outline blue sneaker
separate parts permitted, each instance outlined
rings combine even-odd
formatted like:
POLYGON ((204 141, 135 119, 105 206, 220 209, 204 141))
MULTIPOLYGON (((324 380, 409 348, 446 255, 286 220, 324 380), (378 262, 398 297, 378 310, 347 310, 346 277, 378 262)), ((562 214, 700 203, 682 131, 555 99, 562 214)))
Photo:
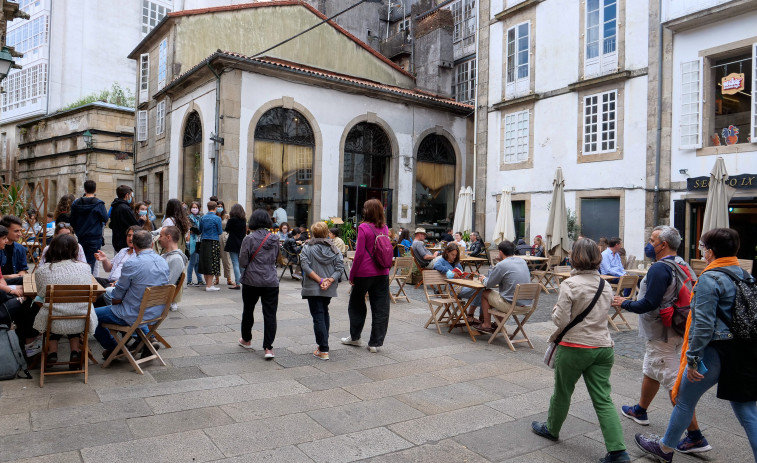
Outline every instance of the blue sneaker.
POLYGON ((642 434, 635 434, 635 442, 640 449, 647 454, 655 457, 659 462, 666 463, 671 463, 672 461, 674 452, 672 450, 669 452, 664 452, 661 447, 660 439, 655 437, 647 437, 642 434))
POLYGON ((622 406, 621 409, 622 413, 624 416, 633 420, 637 423, 644 426, 648 426, 649 422, 646 410, 642 411, 638 404, 632 406, 622 406))
POLYGON ((695 440, 691 439, 687 433, 686 437, 680 441, 675 450, 681 453, 699 453, 706 452, 712 449, 712 448, 704 437, 699 440, 695 440))
POLYGON ((538 435, 553 441, 557 441, 558 437, 553 435, 548 429, 545 422, 533 421, 531 427, 533 432, 538 435))
POLYGON ((621 463, 630 462, 630 456, 625 450, 616 454, 607 453, 604 458, 599 459, 599 463, 621 463))

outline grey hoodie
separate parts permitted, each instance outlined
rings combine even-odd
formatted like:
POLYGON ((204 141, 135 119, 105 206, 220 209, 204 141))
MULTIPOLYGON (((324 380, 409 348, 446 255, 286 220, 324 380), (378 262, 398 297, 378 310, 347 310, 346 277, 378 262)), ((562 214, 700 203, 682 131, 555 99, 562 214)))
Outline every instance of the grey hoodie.
POLYGON ((168 284, 176 284, 187 266, 188 260, 184 252, 179 249, 163 254, 162 256, 167 262, 169 269, 169 275, 168 284))
POLYGON ((239 264, 240 268, 245 268, 241 280, 241 284, 259 287, 279 287, 279 282, 276 272, 276 264, 279 254, 279 238, 277 234, 271 234, 265 242, 263 241, 270 231, 261 228, 253 231, 243 239, 240 251, 239 260, 239 264), (257 252, 253 260, 252 257, 257 252))
POLYGON ((338 282, 344 267, 342 254, 333 244, 331 240, 327 238, 313 238, 305 243, 300 254, 300 262, 303 272, 302 289, 301 293, 303 297, 313 296, 330 297, 336 297, 338 282), (307 277, 313 271, 322 278, 334 278, 334 282, 326 291, 320 290, 319 282, 307 277))

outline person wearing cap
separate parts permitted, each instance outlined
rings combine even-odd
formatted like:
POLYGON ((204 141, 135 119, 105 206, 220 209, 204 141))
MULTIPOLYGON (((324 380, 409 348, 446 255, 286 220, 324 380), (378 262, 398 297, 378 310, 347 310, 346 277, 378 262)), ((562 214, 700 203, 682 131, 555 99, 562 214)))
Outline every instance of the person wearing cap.
POLYGON ((541 235, 536 235, 534 238, 534 243, 531 250, 531 255, 538 257, 544 257, 544 247, 543 240, 541 235))
POLYGON ((414 240, 411 246, 411 251, 416 260, 423 268, 427 267, 430 261, 439 255, 438 251, 432 254, 425 246, 426 230, 420 227, 415 229, 414 240))

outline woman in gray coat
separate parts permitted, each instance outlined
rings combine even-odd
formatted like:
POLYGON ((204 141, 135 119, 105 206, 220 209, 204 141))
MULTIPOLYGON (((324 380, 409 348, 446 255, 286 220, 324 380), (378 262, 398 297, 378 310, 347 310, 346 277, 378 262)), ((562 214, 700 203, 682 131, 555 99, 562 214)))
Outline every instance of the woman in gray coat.
POLYGON ((311 226, 312 238, 305 243, 300 254, 300 261, 303 273, 302 288, 302 297, 307 300, 313 321, 313 327, 318 349, 314 351, 313 355, 322 360, 329 360, 328 336, 330 321, 328 306, 332 297, 337 297, 338 280, 343 271, 343 256, 328 237, 329 231, 328 226, 323 222, 317 222, 311 226))

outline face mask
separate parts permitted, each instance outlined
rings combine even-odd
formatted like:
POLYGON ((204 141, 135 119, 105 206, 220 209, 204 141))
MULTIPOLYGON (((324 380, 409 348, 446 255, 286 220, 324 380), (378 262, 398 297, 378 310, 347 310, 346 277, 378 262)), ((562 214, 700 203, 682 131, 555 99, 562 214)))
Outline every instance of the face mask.
POLYGON ((217 210, 220 214, 221 211, 222 213, 224 209, 222 208, 224 207, 218 207, 217 210))
POLYGON ((648 258, 652 259, 656 259, 656 254, 655 247, 651 243, 647 243, 644 248, 645 256, 648 258))
POLYGON ((145 216, 147 215, 147 211, 139 211, 139 215, 141 216, 145 216))
POLYGON ((195 208, 192 208, 191 211, 192 214, 197 215, 199 213, 199 209, 195 208))
POLYGON ((128 202, 130 205, 132 202, 132 197, 129 197, 128 202))

